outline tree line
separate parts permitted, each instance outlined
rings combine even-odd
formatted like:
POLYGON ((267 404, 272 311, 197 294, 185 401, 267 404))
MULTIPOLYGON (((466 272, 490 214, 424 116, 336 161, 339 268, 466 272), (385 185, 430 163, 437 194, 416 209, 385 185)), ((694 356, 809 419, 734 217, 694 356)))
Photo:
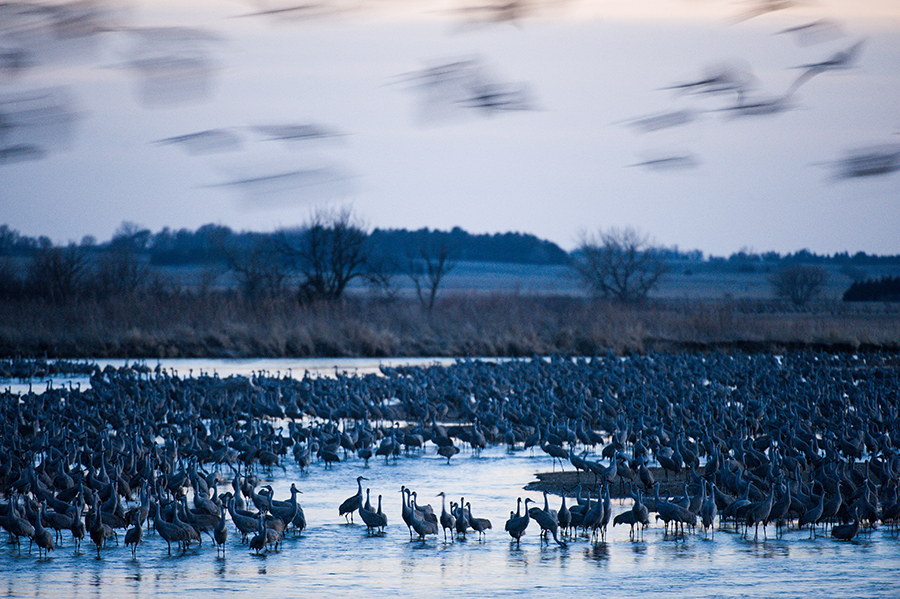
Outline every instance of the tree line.
MULTIPOLYGON (((205 225, 194 231, 165 229, 155 234, 132 223, 124 222, 108 242, 99 244, 91 237, 63 246, 54 246, 47 237, 31 238, 0 225, 0 298, 40 298, 57 304, 84 297, 100 298, 141 293, 176 293, 184 291, 162 276, 158 266, 202 266, 199 287, 208 290, 226 271, 232 279, 231 286, 251 301, 294 294, 300 304, 340 300, 350 285, 365 285, 385 299, 397 298, 399 278, 407 278, 425 309, 432 310, 442 283, 460 260, 506 262, 545 265, 566 265, 579 278, 588 295, 625 302, 643 302, 675 263, 710 264, 719 268, 724 260, 712 258, 704 262, 702 252, 659 247, 634 229, 606 229, 594 234, 583 233, 575 250, 567 253, 554 243, 521 233, 473 235, 457 227, 449 231, 386 229, 370 229, 348 208, 316 211, 302 226, 268 233, 236 232, 222 225, 205 225)), ((866 264, 865 254, 837 254, 828 258, 803 250, 785 256, 740 251, 723 262, 749 272, 758 264, 766 264, 774 294, 802 307, 826 285, 828 274, 824 266, 832 260, 847 267, 846 274, 857 280, 853 268, 866 264)), ((875 264, 893 264, 894 257, 872 257, 875 264)))
MULTIPOLYGON (((78 245, 96 251, 125 246, 145 257, 150 264, 157 266, 197 266, 228 262, 228 248, 252 247, 264 239, 277 239, 284 231, 268 233, 236 231, 224 225, 206 224, 194 230, 185 229, 173 230, 167 227, 155 233, 127 221, 121 225, 110 241, 101 244, 88 235, 78 245)), ((376 229, 365 232, 369 238, 368 243, 384 254, 396 257, 405 255, 408 247, 429 244, 447 245, 454 248, 458 260, 516 263, 541 265, 566 264, 568 253, 556 244, 525 233, 513 232, 490 234, 471 234, 457 226, 447 232, 425 228, 411 231, 403 229, 376 229)), ((28 256, 54 245, 47 236, 35 237, 25 236, 5 225, 0 225, 0 256, 28 256)))
POLYGON ((431 311, 440 285, 459 259, 475 255, 467 243, 493 251, 494 258, 506 252, 521 252, 519 260, 553 263, 566 255, 559 247, 530 235, 472 236, 458 228, 448 233, 423 231, 371 231, 347 208, 317 211, 301 226, 269 233, 235 232, 226 227, 206 224, 195 232, 181 231, 174 233, 166 229, 157 234, 125 222, 108 243, 98 244, 92 238, 56 247, 47 238, 31 239, 3 226, 0 232, 0 299, 37 299, 59 304, 88 298, 99 299, 146 294, 167 295, 210 292, 216 279, 229 275, 231 283, 225 285, 225 292, 235 291, 251 302, 293 295, 300 304, 341 300, 350 284, 363 284, 387 300, 397 297, 399 276, 409 278, 422 305, 431 311), (164 275, 161 266, 201 266, 196 284, 187 287, 164 275))
MULTIPOLYGON (((409 247, 426 244, 451 246, 459 261, 492 262, 543 265, 566 265, 580 248, 568 253, 558 245, 530 234, 515 232, 488 234, 471 234, 458 226, 448 231, 424 228, 416 230, 376 228, 366 232, 373 247, 378 247, 380 253, 396 257, 405 256, 409 247)), ((276 237, 282 232, 264 233, 260 232, 236 231, 224 225, 206 224, 192 230, 185 228, 176 230, 166 227, 155 233, 134 223, 124 222, 109 241, 99 243, 93 236, 85 236, 76 245, 86 248, 89 252, 100 252, 125 246, 156 266, 199 266, 228 263, 226 247, 253 247, 262 239, 276 237)), ((663 260, 671 263, 684 262, 705 265, 709 268, 750 272, 787 264, 801 264, 834 265, 847 268, 871 266, 900 266, 900 255, 877 255, 864 252, 820 254, 803 249, 790 253, 760 252, 744 249, 726 256, 706 256, 702 251, 656 246, 653 251, 663 260)), ((55 246, 48 236, 29 237, 2 223, 0 227, 0 256, 27 256, 55 246)))

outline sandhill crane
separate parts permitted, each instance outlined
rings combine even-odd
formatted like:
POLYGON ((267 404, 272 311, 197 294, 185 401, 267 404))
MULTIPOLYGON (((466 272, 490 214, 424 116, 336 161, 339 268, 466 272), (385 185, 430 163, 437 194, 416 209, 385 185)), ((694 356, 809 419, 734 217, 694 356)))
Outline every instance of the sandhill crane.
POLYGON ((798 67, 805 70, 797 78, 791 86, 795 89, 816 75, 828 71, 845 69, 850 68, 855 61, 861 49, 864 44, 865 40, 860 40, 848 48, 837 52, 828 58, 818 62, 802 65, 798 67))
POLYGON ((517 500, 517 508, 516 512, 510 512, 510 516, 505 525, 505 529, 516 541, 518 547, 521 538, 524 534, 531 519, 529 514, 521 515, 522 500, 520 496, 517 500))
POLYGON ((714 492, 712 492, 707 495, 700 508, 700 515, 702 524, 704 528, 704 532, 711 530, 713 530, 714 522, 717 515, 717 506, 715 500, 714 492))
POLYGON ((451 513, 446 511, 446 499, 445 494, 442 490, 437 496, 442 496, 442 509, 439 521, 444 532, 445 543, 447 539, 447 530, 451 530, 451 538, 452 540, 452 535, 456 522, 455 516, 451 513))
POLYGON ((482 539, 486 536, 486 530, 491 529, 492 525, 489 519, 485 518, 477 518, 472 515, 471 505, 468 501, 466 504, 466 508, 471 526, 479 534, 479 538, 482 539))
POLYGON ((565 538, 572 523, 572 515, 566 504, 566 490, 563 489, 561 505, 557 513, 557 519, 559 527, 562 532, 562 536, 565 538))
POLYGON ((819 496, 817 504, 803 513, 798 521, 798 528, 801 528, 807 524, 810 524, 810 538, 814 538, 816 534, 816 526, 822 516, 824 503, 824 488, 822 494, 819 496))
MULTIPOLYGON (((153 502, 151 506, 151 513, 154 523, 154 528, 167 543, 168 548, 168 552, 171 556, 171 543, 175 542, 186 548, 186 540, 187 536, 184 530, 162 518, 160 514, 160 508, 158 502, 153 502)), ((98 556, 99 554, 99 545, 98 547, 98 556)))
POLYGON ((361 480, 369 480, 362 476, 358 476, 356 480, 358 484, 358 490, 356 494, 343 501, 339 507, 339 515, 345 517, 346 520, 349 517, 349 522, 353 523, 353 512, 357 510, 362 504, 362 491, 361 480))
POLYGON ((423 513, 416 509, 415 498, 415 494, 410 494, 411 508, 411 524, 412 528, 419 535, 419 539, 424 542, 426 535, 438 535, 438 525, 436 520, 428 519, 423 513))
POLYGON ((139 520, 139 515, 136 510, 132 516, 133 527, 126 531, 124 542, 126 547, 132 546, 131 547, 133 558, 136 554, 137 546, 141 543, 143 535, 143 527, 139 520))
POLYGON ((228 534, 228 530, 226 524, 226 516, 225 518, 226 509, 224 505, 220 505, 219 510, 219 521, 215 528, 214 527, 213 535, 217 548, 217 552, 221 549, 224 555, 228 534))
POLYGON ((387 517, 380 511, 381 501, 381 497, 379 494, 379 507, 377 511, 372 508, 368 501, 368 494, 369 490, 367 488, 367 500, 366 505, 360 506, 359 511, 360 516, 366 525, 368 534, 374 533, 376 528, 383 529, 387 524, 387 517))
POLYGON ((7 516, 7 528, 15 540, 18 549, 19 545, 19 541, 20 537, 28 537, 33 543, 34 530, 34 526, 25 518, 18 516, 16 505, 18 501, 17 497, 13 496, 9 503, 9 512, 7 516))
POLYGON ((42 519, 44 515, 45 507, 44 501, 40 505, 37 518, 35 518, 33 540, 38 547, 40 557, 42 550, 48 553, 54 549, 53 534, 45 528, 42 523, 42 519))
POLYGON ((549 532, 553 537, 555 542, 564 548, 567 544, 558 537, 558 522, 552 518, 550 514, 537 507, 528 509, 528 502, 533 500, 526 498, 525 503, 525 508, 530 518, 535 520, 541 528, 543 533, 549 532))
POLYGON ((555 470, 556 461, 558 461, 562 470, 564 470, 563 464, 563 460, 569 459, 569 454, 567 450, 558 445, 552 444, 545 440, 540 445, 542 450, 553 458, 553 465, 555 470))
POLYGON ((649 510, 643 502, 643 494, 639 488, 636 492, 635 502, 632 508, 633 519, 635 524, 641 524, 640 531, 643 535, 643 531, 649 524, 649 510))
POLYGON ((846 524, 836 525, 832 527, 832 537, 842 540, 851 540, 858 534, 860 526, 859 516, 858 518, 857 508, 853 507, 851 512, 852 518, 852 523, 846 524))
POLYGON ((766 498, 760 501, 752 503, 748 508, 746 512, 746 526, 755 525, 755 533, 754 540, 758 539, 758 527, 761 522, 764 527, 764 538, 766 533, 765 529, 769 519, 774 499, 775 488, 773 486, 766 498))

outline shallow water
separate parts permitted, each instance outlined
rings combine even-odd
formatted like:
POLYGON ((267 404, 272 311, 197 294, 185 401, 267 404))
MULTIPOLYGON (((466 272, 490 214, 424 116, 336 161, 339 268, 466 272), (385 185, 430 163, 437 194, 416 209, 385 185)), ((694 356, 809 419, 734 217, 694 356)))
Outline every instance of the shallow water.
MULTIPOLYGON (((430 448, 426 455, 401 458, 389 464, 373 460, 367 470, 356 457, 327 471, 315 464, 304 474, 291 464, 271 478, 278 499, 288 499, 291 481, 304 492, 298 496, 307 518, 309 528, 299 537, 288 536, 280 552, 257 556, 244 545, 230 522, 228 547, 223 558, 207 537, 202 546, 168 554, 165 542, 155 533, 146 534, 135 559, 124 545, 108 545, 98 554, 88 539, 77 554, 69 536, 47 559, 6 544, 0 550, 0 591, 9 597, 74 597, 263 596, 267 597, 322 596, 387 596, 394 595, 471 597, 529 595, 568 597, 579 595, 715 597, 720 596, 757 597, 896 597, 900 591, 900 536, 881 529, 850 544, 825 537, 810 539, 807 531, 792 531, 777 539, 772 526, 755 541, 720 529, 707 539, 702 533, 674 538, 654 523, 644 534, 643 541, 631 541, 627 528, 610 526, 606 543, 592 544, 582 538, 564 547, 539 543, 537 525, 532 522, 518 549, 502 527, 518 496, 541 500, 540 494, 522 491, 535 472, 552 469, 550 457, 523 451, 510 455, 501 447, 488 448, 478 456, 463 451, 448 464, 430 448), (417 489, 420 503, 430 503, 440 511, 440 490, 457 500, 463 494, 477 516, 490 518, 494 527, 481 542, 473 532, 464 541, 444 542, 442 537, 412 542, 400 515, 400 484, 417 489), (384 536, 368 536, 362 524, 345 524, 336 507, 356 491, 355 476, 365 475, 375 503, 381 493, 390 524, 384 536)), ((615 513, 631 506, 613 501, 615 513)), ((551 508, 559 506, 559 498, 551 498, 551 508)))
MULTIPOLYGON (((565 547, 539 543, 537 525, 533 521, 518 548, 502 528, 518 497, 542 501, 540 494, 522 490, 540 472, 553 470, 552 460, 541 451, 508 454, 504 447, 490 447, 477 456, 465 449, 448 464, 429 443, 425 455, 404 456, 386 465, 383 459, 371 460, 369 469, 356 456, 326 471, 320 462, 303 474, 292 462, 261 479, 274 485, 276 499, 289 499, 291 482, 304 493, 298 496, 309 526, 300 537, 288 536, 279 552, 253 555, 230 522, 226 555, 218 555, 212 541, 169 555, 165 542, 156 533, 146 533, 134 559, 124 544, 110 544, 98 554, 88 539, 76 553, 70 535, 46 558, 0 543, 0 594, 10 597, 60 598, 203 597, 391 596, 506 597, 521 595, 548 597, 599 596, 628 597, 900 597, 900 535, 881 528, 848 544, 821 536, 810 540, 808 531, 791 531, 777 539, 773 525, 748 539, 732 531, 719 530, 707 538, 701 532, 677 538, 665 535, 661 524, 653 524, 638 542, 630 540, 628 528, 610 526, 606 543, 592 544, 581 538, 565 547), (400 485, 418 490, 419 503, 430 503, 440 511, 440 490, 456 501, 463 495, 477 517, 488 517, 494 525, 482 542, 471 532, 466 540, 444 543, 443 536, 413 542, 401 517, 400 485), (367 476, 373 505, 381 493, 390 524, 384 536, 367 536, 364 525, 344 523, 336 507, 356 491, 356 476, 367 476)), ((337 368, 358 373, 376 372, 379 364, 430 364, 436 360, 166 360, 160 367, 177 369, 181 374, 217 371, 222 376, 262 370, 300 375, 307 368, 325 375, 337 368)), ((613 503, 615 513, 630 509, 631 501, 613 503)), ((551 508, 559 507, 559 498, 551 497, 551 508)), ((119 366, 124 361, 98 362, 119 366)))
MULTIPOLYGON (((87 360, 103 368, 110 366, 117 368, 139 365, 152 369, 159 368, 182 377, 198 376, 201 372, 205 374, 215 373, 222 378, 233 376, 250 376, 259 371, 265 371, 270 376, 290 376, 300 379, 306 372, 316 376, 330 376, 337 372, 360 375, 379 373, 379 366, 411 366, 448 365, 454 362, 455 358, 426 357, 422 358, 351 358, 261 359, 164 359, 141 360, 111 359, 87 360)), ((85 389, 91 384, 87 375, 55 375, 27 380, 0 378, 0 390, 9 390, 14 393, 43 392, 49 384, 57 387, 61 386, 78 385, 85 389)))

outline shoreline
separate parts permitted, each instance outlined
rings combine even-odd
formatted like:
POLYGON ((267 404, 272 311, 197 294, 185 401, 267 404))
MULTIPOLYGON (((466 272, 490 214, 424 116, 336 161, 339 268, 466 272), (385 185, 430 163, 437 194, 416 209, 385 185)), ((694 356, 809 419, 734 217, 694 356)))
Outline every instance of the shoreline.
POLYGON ((440 353, 436 352, 358 353, 286 353, 229 351, 209 352, 190 344, 183 346, 167 345, 165 351, 148 351, 146 347, 136 346, 128 350, 87 352, 71 345, 42 342, 27 346, 0 346, 0 360, 58 360, 81 361, 103 360, 146 361, 170 359, 199 360, 261 360, 268 359, 291 360, 329 360, 375 359, 394 360, 461 359, 516 359, 558 355, 576 357, 589 357, 611 353, 619 355, 645 355, 659 353, 692 354, 723 353, 765 354, 781 355, 788 352, 805 351, 835 354, 881 353, 900 355, 900 344, 792 343, 754 341, 750 342, 706 343, 645 340, 639 348, 603 346, 588 347, 586 352, 555 351, 546 354, 524 350, 512 352, 440 353))
MULTIPOLYGON (((577 493, 576 488, 579 483, 583 485, 583 489, 587 492, 595 486, 596 478, 593 473, 571 470, 566 471, 534 473, 537 479, 525 485, 524 490, 541 492, 546 491, 550 494, 561 497, 564 493, 567 498, 575 498, 577 493)), ((682 495, 690 471, 684 469, 678 474, 667 474, 662 467, 652 466, 648 468, 656 481, 660 482, 660 497, 669 497, 682 495)), ((630 497, 627 492, 628 486, 621 478, 609 485, 610 499, 625 499, 630 497)), ((645 490, 645 496, 649 492, 645 490)))

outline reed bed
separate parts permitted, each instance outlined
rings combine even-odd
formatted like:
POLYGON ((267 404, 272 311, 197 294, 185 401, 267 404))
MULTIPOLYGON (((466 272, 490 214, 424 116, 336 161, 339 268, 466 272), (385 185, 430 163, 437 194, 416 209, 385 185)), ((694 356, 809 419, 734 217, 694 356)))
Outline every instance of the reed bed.
POLYGON ((411 299, 385 300, 359 296, 336 302, 302 306, 289 296, 250 301, 231 293, 198 295, 153 295, 80 300, 62 305, 31 301, 0 301, 0 357, 39 356, 62 358, 288 357, 519 356, 560 354, 579 355, 657 351, 728 349, 775 351, 786 348, 815 347, 832 351, 900 350, 900 309, 890 304, 861 308, 838 303, 823 304, 805 311, 793 311, 773 303, 678 301, 628 305, 570 297, 539 297, 516 294, 445 295, 430 312, 411 299))

